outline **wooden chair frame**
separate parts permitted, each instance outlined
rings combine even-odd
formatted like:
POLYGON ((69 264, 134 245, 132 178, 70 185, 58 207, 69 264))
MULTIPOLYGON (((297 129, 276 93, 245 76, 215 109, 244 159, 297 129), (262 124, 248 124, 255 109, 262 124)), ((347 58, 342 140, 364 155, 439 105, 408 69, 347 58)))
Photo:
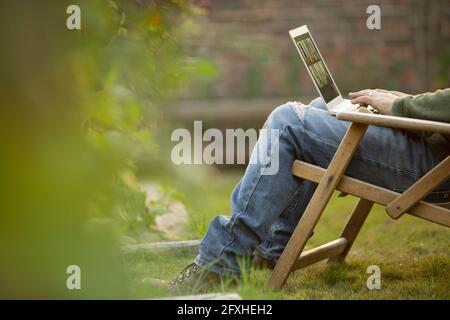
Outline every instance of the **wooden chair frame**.
POLYGON ((293 163, 292 172, 297 177, 318 183, 317 188, 294 231, 286 247, 277 263, 268 283, 274 289, 281 289, 285 283, 291 272, 308 266, 325 259, 331 261, 340 262, 345 259, 352 246, 374 203, 385 206, 387 212, 393 219, 397 219, 406 212, 417 217, 445 226, 450 228, 450 210, 422 200, 439 185, 450 177, 450 155, 402 194, 352 178, 345 176, 344 173, 369 125, 373 125, 410 130, 424 131, 445 134, 450 134, 450 124, 439 122, 372 114, 349 112, 342 112, 337 114, 337 119, 352 122, 327 169, 321 168, 298 160, 293 163), (332 195, 336 189, 360 198, 357 203, 343 231, 338 239, 304 252, 304 248, 332 195))

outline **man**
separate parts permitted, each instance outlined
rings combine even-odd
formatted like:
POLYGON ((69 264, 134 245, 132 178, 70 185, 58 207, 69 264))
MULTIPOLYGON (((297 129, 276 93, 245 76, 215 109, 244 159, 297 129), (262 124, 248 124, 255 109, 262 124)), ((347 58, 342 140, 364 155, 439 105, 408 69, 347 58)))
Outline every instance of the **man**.
MULTIPOLYGON (((242 272, 248 272, 249 260, 255 265, 273 267, 280 256, 291 235, 313 194, 315 187, 313 183, 294 177, 291 173, 291 164, 297 159, 326 168, 331 160, 350 123, 338 120, 328 112, 322 98, 312 100, 309 106, 294 102, 290 102, 275 109, 268 117, 265 128, 279 130, 278 148, 268 145, 266 139, 258 139, 257 147, 270 152, 276 148, 279 152, 279 171, 273 175, 263 175, 261 167, 268 165, 255 162, 251 162, 231 195, 232 217, 217 216, 210 224, 207 232, 200 245, 199 253, 194 262, 185 268, 175 280, 170 283, 172 287, 182 290, 201 289, 218 282, 224 275, 239 278, 242 272)), ((450 153, 450 136, 430 135, 374 126, 369 126, 347 170, 346 175, 396 191, 404 191, 450 153)), ((446 122, 450 122, 450 89, 441 90, 414 96, 394 91, 366 89, 349 95, 353 104, 370 105, 383 114, 446 122)), ((450 202, 450 180, 429 195, 428 200, 437 203, 450 202)))

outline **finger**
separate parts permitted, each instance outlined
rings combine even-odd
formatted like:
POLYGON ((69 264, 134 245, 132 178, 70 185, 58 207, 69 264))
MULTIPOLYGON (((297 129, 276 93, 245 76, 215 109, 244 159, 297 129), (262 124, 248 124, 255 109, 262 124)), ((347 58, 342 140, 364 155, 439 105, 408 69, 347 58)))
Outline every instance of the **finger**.
POLYGON ((373 100, 370 96, 364 95, 365 96, 360 96, 355 98, 351 100, 352 104, 363 104, 372 105, 373 101, 373 100))
POLYGON ((388 90, 382 89, 377 89, 379 88, 375 89, 376 92, 391 93, 393 92, 388 90))
POLYGON ((350 98, 355 98, 360 96, 367 95, 373 90, 369 89, 363 89, 365 90, 361 90, 356 92, 350 92, 349 95, 350 98))
POLYGON ((396 91, 391 91, 391 93, 395 95, 400 97, 401 96, 408 95, 402 92, 396 91))
POLYGON ((355 98, 362 95, 366 95, 368 90, 369 89, 363 89, 365 90, 361 90, 356 92, 350 92, 349 95, 350 98, 355 98))
POLYGON ((390 90, 380 89, 375 89, 375 91, 383 93, 386 93, 391 94, 397 96, 401 96, 405 95, 404 93, 397 91, 390 90))

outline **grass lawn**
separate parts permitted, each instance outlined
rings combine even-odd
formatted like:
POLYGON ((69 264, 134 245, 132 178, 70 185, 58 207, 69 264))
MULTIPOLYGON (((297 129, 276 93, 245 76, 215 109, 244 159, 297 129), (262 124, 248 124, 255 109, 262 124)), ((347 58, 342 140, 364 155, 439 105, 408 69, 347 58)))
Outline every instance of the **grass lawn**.
MULTIPOLYGON (((345 263, 340 265, 330 265, 322 262, 292 274, 283 290, 279 292, 271 292, 265 285, 270 273, 266 271, 256 271, 237 288, 217 288, 226 291, 237 291, 245 299, 450 299, 450 234, 448 229, 407 215, 396 221, 389 218, 382 207, 374 206, 345 263), (366 282, 369 275, 366 270, 369 265, 378 265, 381 270, 381 290, 367 290, 366 282)), ((211 219, 218 214, 228 215, 230 211, 229 195, 242 173, 236 172, 221 174, 216 172, 207 174, 197 179, 198 183, 186 182, 181 180, 174 187, 183 195, 182 200, 189 210, 191 239, 202 237, 211 219)), ((195 252, 187 250, 174 252, 145 253, 141 252, 125 256, 126 263, 129 267, 131 279, 133 283, 133 295, 137 298, 164 296, 164 292, 151 288, 140 282, 146 278, 171 279, 195 257, 195 252)), ((337 198, 335 195, 319 222, 314 235, 308 243, 307 248, 319 245, 338 237, 356 201, 354 197, 337 198)))

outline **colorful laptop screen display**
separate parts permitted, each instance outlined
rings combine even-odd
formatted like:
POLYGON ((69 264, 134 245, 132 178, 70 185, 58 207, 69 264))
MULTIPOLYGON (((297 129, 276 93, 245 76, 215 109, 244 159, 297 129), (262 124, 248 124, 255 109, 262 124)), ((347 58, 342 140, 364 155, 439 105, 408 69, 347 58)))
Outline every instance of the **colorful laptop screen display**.
POLYGON ((335 84, 332 79, 325 65, 320 56, 318 51, 311 38, 309 33, 305 33, 295 38, 295 42, 310 72, 326 103, 331 101, 336 98, 339 94, 335 84))

